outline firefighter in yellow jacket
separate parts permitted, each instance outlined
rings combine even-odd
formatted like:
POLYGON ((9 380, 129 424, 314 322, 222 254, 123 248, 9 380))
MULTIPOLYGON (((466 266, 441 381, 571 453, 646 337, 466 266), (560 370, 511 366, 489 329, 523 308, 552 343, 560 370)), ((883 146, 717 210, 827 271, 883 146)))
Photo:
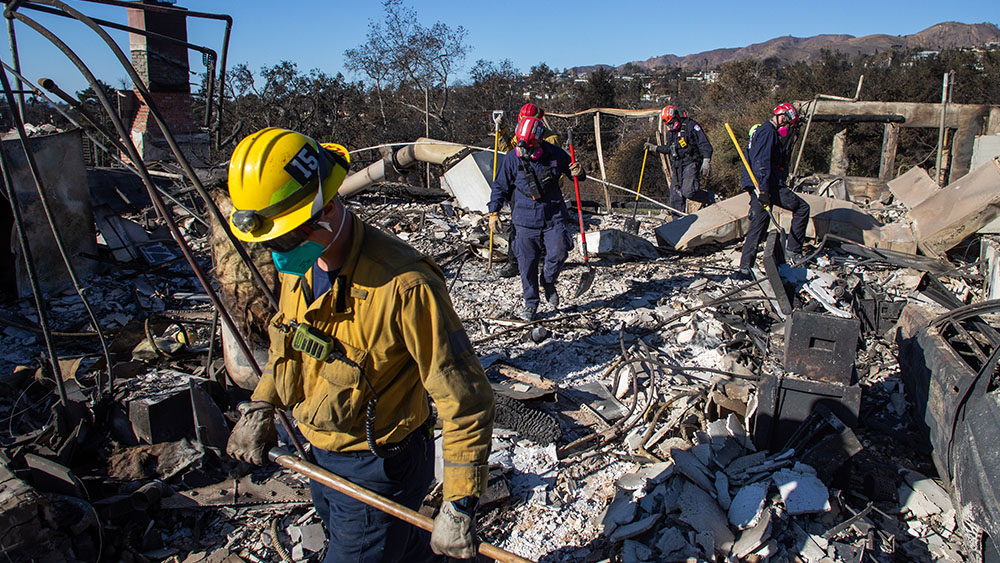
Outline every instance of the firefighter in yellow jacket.
POLYGON ((354 217, 335 195, 349 169, 349 153, 340 145, 324 144, 289 130, 266 128, 244 139, 235 149, 229 167, 229 191, 234 207, 229 224, 238 239, 267 246, 281 275, 280 310, 269 326, 271 344, 268 363, 250 401, 239 406, 242 416, 231 435, 226 451, 235 458, 258 464, 266 463, 268 450, 275 442, 274 409, 290 409, 320 466, 412 509, 418 509, 432 480, 434 453, 428 396, 434 400, 443 427, 444 501, 432 535, 314 482, 310 485, 314 503, 330 534, 325 561, 438 561, 448 557, 469 558, 475 556, 475 509, 485 489, 494 410, 492 391, 472 346, 452 306, 442 271, 427 257, 354 217))

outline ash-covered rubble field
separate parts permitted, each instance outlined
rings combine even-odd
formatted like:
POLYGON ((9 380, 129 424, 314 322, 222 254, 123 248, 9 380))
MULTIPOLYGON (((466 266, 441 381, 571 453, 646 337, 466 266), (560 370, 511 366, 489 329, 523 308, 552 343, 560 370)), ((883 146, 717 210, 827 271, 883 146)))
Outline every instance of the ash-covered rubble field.
MULTIPOLYGON (((976 412, 975 394, 996 398, 996 364, 992 310, 969 305, 987 302, 987 255, 996 244, 987 234, 968 237, 937 261, 828 239, 810 239, 805 264, 783 265, 776 233, 763 249, 756 282, 731 281, 740 241, 675 251, 656 248, 654 229, 669 222, 669 216, 640 216, 639 242, 625 235, 624 216, 587 215, 588 231, 613 242, 607 251, 596 245, 585 261, 578 240, 557 286, 562 301, 557 311, 542 303, 539 320, 526 324, 515 319, 522 306, 520 279, 500 277, 505 243, 497 237, 491 266, 485 215, 464 211, 445 198, 413 198, 395 185, 347 201, 353 212, 432 257, 445 271, 454 305, 497 392, 497 428, 494 435, 489 492, 481 501, 480 538, 534 561, 966 561, 988 556, 995 517, 990 477, 975 465, 965 415, 976 412), (950 374, 956 390, 936 391, 935 380, 946 360, 915 362, 943 344, 973 376, 950 374), (935 426, 933 411, 945 411, 947 421, 935 426)), ((33 303, 25 299, 3 307, 0 370, 0 507, 4 551, 24 560, 230 561, 320 560, 326 538, 303 478, 273 467, 250 471, 222 454, 238 401, 249 394, 227 380, 212 309, 182 261, 155 266, 133 262, 119 265, 88 284, 88 296, 112 338, 115 390, 107 394, 107 370, 81 302, 71 293, 50 301, 70 405, 60 408, 45 361, 33 303)), ((189 221, 184 228, 206 266, 213 263, 206 230, 189 221)), ((433 488, 422 510, 432 516, 440 494, 433 488)), ((885 222, 904 210, 880 205, 876 212, 885 222)))

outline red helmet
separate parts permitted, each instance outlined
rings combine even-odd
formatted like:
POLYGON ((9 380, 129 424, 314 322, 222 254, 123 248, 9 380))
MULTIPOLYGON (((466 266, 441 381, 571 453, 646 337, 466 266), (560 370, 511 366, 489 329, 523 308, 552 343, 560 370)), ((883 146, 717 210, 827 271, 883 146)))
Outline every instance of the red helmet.
POLYGON ((794 125, 798 124, 799 118, 799 114, 795 106, 789 103, 783 103, 774 108, 773 112, 775 116, 785 115, 790 121, 790 125, 794 125))
POLYGON ((515 132, 515 136, 517 143, 529 147, 539 145, 542 139, 543 131, 544 127, 541 120, 535 117, 524 117, 518 122, 515 132))
POLYGON ((669 105, 662 109, 660 116, 661 120, 665 123, 669 123, 673 119, 678 116, 679 113, 676 107, 669 105))
POLYGON ((525 103, 521 108, 519 114, 519 119, 526 117, 532 117, 542 119, 544 115, 544 111, 542 109, 531 103, 525 103))

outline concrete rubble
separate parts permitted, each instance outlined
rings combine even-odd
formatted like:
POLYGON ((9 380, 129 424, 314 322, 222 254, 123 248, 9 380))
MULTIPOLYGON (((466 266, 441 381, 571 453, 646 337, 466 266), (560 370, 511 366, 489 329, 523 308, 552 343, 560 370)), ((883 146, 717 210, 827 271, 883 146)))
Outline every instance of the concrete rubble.
MULTIPOLYGON (((541 307, 541 322, 530 328, 515 320, 521 305, 520 281, 488 273, 486 218, 473 193, 459 196, 462 174, 483 173, 477 160, 466 158, 466 170, 453 168, 451 192, 411 194, 396 184, 347 200, 355 214, 431 256, 445 271, 454 304, 499 396, 488 495, 483 500, 478 522, 482 539, 536 561, 887 561, 976 560, 975 530, 989 529, 989 500, 968 495, 969 469, 950 468, 921 444, 940 448, 942 431, 926 408, 940 406, 912 381, 899 346, 929 345, 928 324, 940 315, 986 298, 985 279, 997 280, 997 239, 974 232, 996 215, 994 160, 947 187, 931 190, 917 171, 890 182, 891 199, 866 204, 810 195, 810 261, 794 269, 765 251, 757 283, 740 287, 731 280, 747 209, 745 193, 681 219, 642 216, 638 236, 624 231, 624 216, 587 214, 589 259, 584 262, 578 245, 557 285, 562 308, 541 307), (932 216, 923 207, 950 205, 959 189, 976 193, 976 207, 932 216), (885 244, 886 227, 908 221, 912 250, 885 244), (590 269, 597 277, 580 297, 573 290, 590 269)), ((199 561, 320 560, 326 537, 302 477, 270 467, 249 472, 221 454, 239 402, 253 385, 227 362, 210 302, 183 261, 126 251, 158 241, 170 257, 177 249, 161 236, 158 220, 141 196, 112 207, 99 189, 93 197, 95 225, 125 225, 113 246, 106 235, 95 252, 106 267, 88 285, 101 327, 110 330, 114 392, 104 393, 108 372, 80 298, 64 290, 49 296, 55 330, 62 333, 61 361, 70 404, 58 407, 51 375, 39 360, 43 349, 34 304, 23 299, 0 306, 0 414, 5 422, 0 442, 0 534, 3 550, 31 554, 30 545, 42 540, 58 545, 66 560, 94 559, 97 545, 105 559, 199 561)), ((181 228, 201 260, 227 264, 206 226, 191 218, 181 228)), ((248 306, 240 323, 250 327, 264 314, 248 306)), ((423 510, 432 515, 440 499, 439 487, 429 494, 423 510)), ((968 320, 988 337, 990 318, 968 320)), ((986 365, 993 348, 985 347, 978 365, 986 365)))

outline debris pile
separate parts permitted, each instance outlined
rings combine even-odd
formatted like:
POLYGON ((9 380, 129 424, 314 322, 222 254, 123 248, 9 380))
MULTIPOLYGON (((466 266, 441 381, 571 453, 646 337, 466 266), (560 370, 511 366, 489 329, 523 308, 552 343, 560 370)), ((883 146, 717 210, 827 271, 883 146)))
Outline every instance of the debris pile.
MULTIPOLYGON (((987 232, 954 240, 953 246, 930 257, 867 243, 863 233, 844 228, 906 221, 907 208, 886 198, 867 205, 823 202, 810 227, 811 252, 801 264, 785 264, 779 231, 771 232, 754 282, 738 284, 730 278, 738 249, 728 227, 706 229, 697 244, 669 242, 722 212, 715 205, 681 219, 643 215, 637 236, 624 232, 624 216, 587 214, 589 260, 576 251, 559 281, 560 309, 544 305, 532 324, 515 319, 522 306, 520 280, 491 273, 486 215, 464 209, 446 193, 388 184, 347 201, 354 214, 432 257, 445 272, 452 298, 498 397, 488 495, 481 500, 479 526, 482 539, 528 558, 552 561, 800 560, 805 561, 976 560, 997 520, 986 494, 996 468, 977 466, 978 445, 999 434, 985 401, 996 401, 999 339, 989 297, 996 288, 1000 243, 987 232)), ((0 308, 0 388, 0 495, 3 550, 31 556, 43 540, 73 561, 106 558, 195 561, 319 560, 325 535, 303 478, 271 467, 250 472, 222 454, 240 401, 248 396, 247 379, 233 369, 220 321, 172 242, 161 236, 160 220, 141 196, 115 199, 96 189, 97 260, 113 266, 89 280, 86 295, 109 338, 110 371, 81 298, 62 289, 48 300, 68 402, 62 403, 45 357, 38 316, 31 301, 14 301, 0 308)), ((174 208, 201 264, 215 263, 223 290, 237 285, 224 239, 210 235, 184 185, 168 182, 161 187, 178 201, 174 208)), ((260 324, 267 306, 247 305, 228 295, 242 328, 260 324)), ((440 499, 440 488, 430 491, 423 511, 432 515, 440 499)), ((496 236, 492 260, 506 261, 506 241, 496 236)), ((935 228, 935 244, 957 238, 935 228)), ((91 185, 106 186, 107 177, 98 174, 91 185)))

